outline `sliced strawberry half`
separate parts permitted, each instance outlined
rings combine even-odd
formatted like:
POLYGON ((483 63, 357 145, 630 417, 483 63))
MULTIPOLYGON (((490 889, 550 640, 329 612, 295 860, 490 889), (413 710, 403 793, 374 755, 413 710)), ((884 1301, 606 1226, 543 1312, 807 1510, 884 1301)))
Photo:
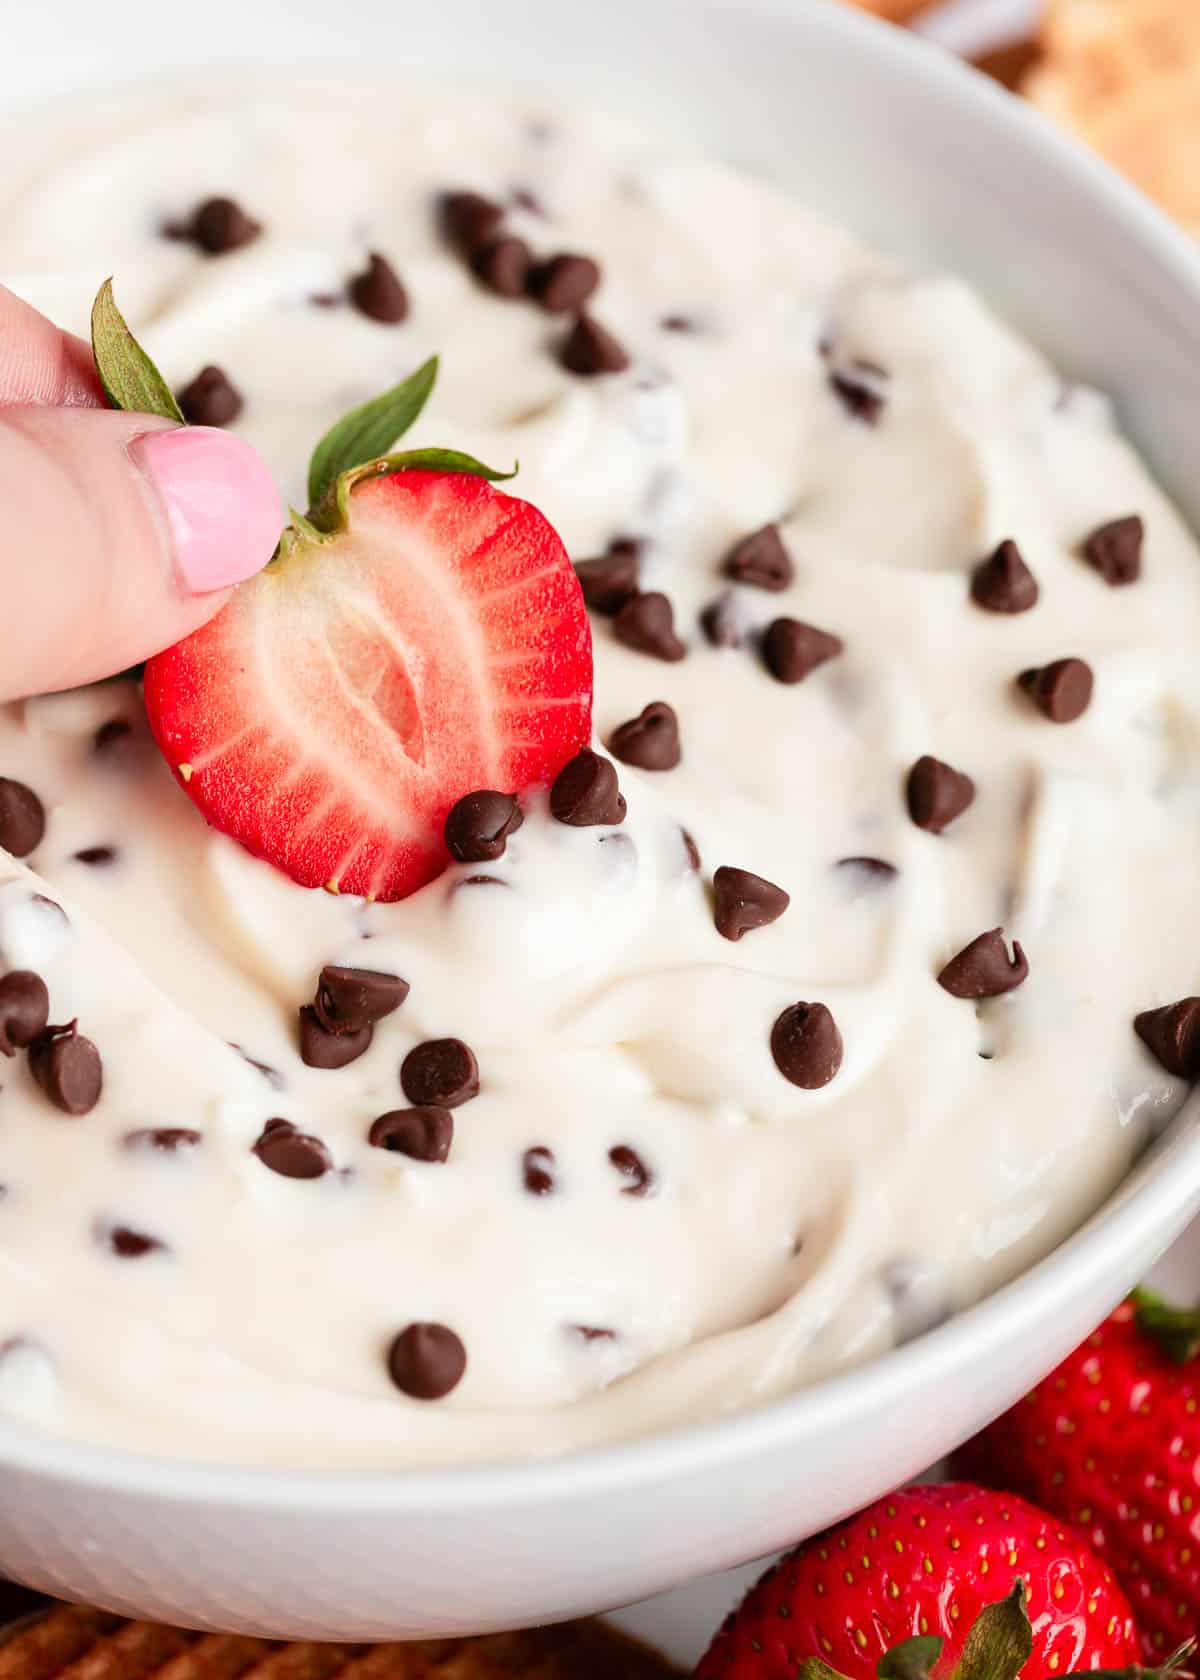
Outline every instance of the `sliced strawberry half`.
MULTIPOLYGON (((242 586, 209 625, 149 661, 144 672, 145 700, 153 735, 187 793, 209 822, 304 885, 387 900, 402 898, 436 877, 450 861, 443 834, 446 815, 462 796, 484 788, 512 794, 551 780, 591 737, 592 641, 581 589, 557 533, 534 507, 493 487, 502 474, 459 452, 435 449, 385 454, 420 415, 438 375, 434 356, 401 383, 341 418, 317 444, 308 467, 309 515, 293 514, 267 570, 242 586)), ((178 404, 159 371, 130 332, 106 280, 92 307, 92 346, 99 380, 111 406, 183 422, 178 404)))
POLYGON ((394 901, 437 877, 449 861, 442 834, 446 814, 462 795, 483 787, 513 792, 550 780, 590 737, 592 670, 590 630, 579 584, 557 533, 536 509, 470 472, 389 469, 385 462, 340 485, 339 528, 325 534, 298 520, 270 568, 240 589, 209 625, 150 661, 145 671, 145 701, 155 739, 193 801, 212 824, 304 885, 394 901))

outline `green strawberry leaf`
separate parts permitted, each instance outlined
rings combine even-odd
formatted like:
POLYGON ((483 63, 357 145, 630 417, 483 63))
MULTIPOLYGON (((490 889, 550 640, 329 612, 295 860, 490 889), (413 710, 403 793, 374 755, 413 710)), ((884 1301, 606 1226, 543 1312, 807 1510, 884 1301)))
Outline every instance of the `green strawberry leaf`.
POLYGON ((1026 1588, 1023 1580, 1018 1577, 1007 1599, 987 1607, 981 1612, 967 1635, 953 1680, 1013 1680, 1032 1653, 1032 1628, 1026 1608, 1026 1588))
POLYGON ((945 1642, 936 1635, 917 1635, 900 1642, 881 1657, 877 1666, 878 1680, 926 1680, 941 1656, 945 1642))
POLYGON ((310 508, 316 508, 329 494, 342 474, 376 460, 409 430, 424 408, 433 389, 438 374, 438 356, 433 356, 401 383, 345 415, 327 432, 314 449, 309 468, 308 491, 310 508))
POLYGON ((469 454, 455 450, 442 448, 429 448, 385 456, 375 465, 380 474, 410 470, 425 470, 455 473, 466 473, 482 477, 491 482, 502 482, 515 477, 519 469, 518 463, 507 473, 491 468, 469 454))
POLYGON ((344 530, 348 524, 350 495, 358 483, 368 478, 387 476, 411 470, 472 474, 493 482, 507 481, 516 475, 517 465, 509 472, 502 472, 488 466, 469 454, 445 448, 430 448, 386 455, 342 472, 319 504, 314 505, 303 524, 305 528, 296 527, 305 540, 311 540, 314 532, 325 538, 344 530))
POLYGON ((112 408, 128 412, 152 414, 182 424, 184 419, 172 392, 155 365, 133 335, 115 302, 111 278, 103 283, 94 302, 91 317, 91 334, 94 363, 105 394, 112 408))
POLYGON ((1133 1294, 1138 1328, 1157 1342, 1164 1354, 1174 1362, 1181 1365, 1188 1363, 1200 1352, 1200 1310, 1176 1307, 1145 1288, 1139 1288, 1133 1294))

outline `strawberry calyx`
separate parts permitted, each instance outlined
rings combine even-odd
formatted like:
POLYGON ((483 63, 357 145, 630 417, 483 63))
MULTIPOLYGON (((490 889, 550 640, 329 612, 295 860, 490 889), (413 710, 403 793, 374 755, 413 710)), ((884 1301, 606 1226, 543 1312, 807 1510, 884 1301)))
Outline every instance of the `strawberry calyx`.
MULTIPOLYGON (((879 1680, 982 1680, 1015 1680, 1033 1653, 1033 1631, 1027 1608, 1027 1588, 1019 1576, 1007 1597, 982 1609, 966 1637, 958 1663, 945 1675, 937 1674, 945 1641, 938 1635, 916 1635, 899 1642, 880 1657, 876 1671, 879 1680)), ((1162 1666, 1150 1669, 1135 1665, 1117 1670, 1087 1670, 1063 1676, 1068 1680, 1123 1680, 1190 1680, 1184 1665, 1195 1647, 1195 1641, 1189 1641, 1172 1654, 1162 1666)), ((844 1680, 844 1676, 819 1658, 808 1658, 798 1666, 797 1680, 844 1680)))
MULTIPOLYGON (((269 565, 237 588, 201 628, 150 658, 141 676, 150 731, 179 785, 209 825, 305 887, 390 902, 420 890, 451 865, 444 824, 458 801, 479 789, 500 789, 511 797, 549 784, 591 736, 593 664, 586 604, 561 539, 537 508, 496 486, 511 477, 458 450, 431 448, 388 453, 422 412, 438 374, 434 356, 401 383, 342 417, 317 444, 309 464, 307 513, 293 509, 269 565)), ((93 348, 99 376, 113 406, 178 418, 172 392, 124 322, 106 281, 93 308, 93 348)))
POLYGON ((1135 1290, 1132 1297, 1138 1329, 1156 1343, 1165 1356, 1177 1365, 1184 1365, 1193 1360, 1200 1351, 1200 1309, 1178 1307, 1168 1302, 1154 1292, 1143 1287, 1135 1290))
MULTIPOLYGON (((958 1662, 945 1680, 1014 1680, 1033 1651, 1033 1632, 1026 1607, 1027 1593, 1023 1579, 1017 1578, 1008 1597, 982 1609, 967 1636, 958 1662)), ((945 1647, 942 1637, 934 1635, 917 1635, 899 1642, 882 1655, 877 1666, 878 1680, 927 1680, 934 1674, 945 1647)), ((838 1672, 819 1659, 811 1658, 800 1664, 798 1680, 844 1680, 838 1672)))
MULTIPOLYGON (((471 474, 495 483, 512 479, 519 468, 499 472, 465 452, 442 448, 386 453, 417 421, 433 390, 440 362, 435 354, 401 382, 341 417, 315 445, 308 471, 309 511, 304 515, 293 509, 270 565, 279 565, 298 544, 325 543, 348 527, 351 493, 362 480, 413 470, 471 474)), ((91 317, 92 352, 99 380, 111 408, 150 414, 182 424, 186 423, 170 386, 132 332, 115 301, 111 276, 102 283, 94 302, 91 317)))

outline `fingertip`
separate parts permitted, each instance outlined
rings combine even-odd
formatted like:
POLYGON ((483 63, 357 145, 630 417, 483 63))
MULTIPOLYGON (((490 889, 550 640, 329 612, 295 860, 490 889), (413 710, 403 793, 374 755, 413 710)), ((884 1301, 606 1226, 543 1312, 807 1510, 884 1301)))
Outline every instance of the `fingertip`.
POLYGON ((182 588, 190 595, 206 595, 238 583, 258 573, 271 559, 286 519, 282 501, 267 464, 252 445, 234 434, 212 427, 191 426, 140 434, 129 443, 129 455, 153 489, 167 527, 182 588))

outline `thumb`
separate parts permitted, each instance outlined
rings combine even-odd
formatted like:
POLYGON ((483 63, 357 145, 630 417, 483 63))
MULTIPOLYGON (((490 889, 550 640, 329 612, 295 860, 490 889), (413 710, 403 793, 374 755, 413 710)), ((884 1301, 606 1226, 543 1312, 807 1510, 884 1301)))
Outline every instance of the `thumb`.
POLYGON ((281 502, 264 461, 248 443, 226 432, 202 427, 177 428, 153 418, 99 408, 0 407, 0 700, 67 687, 115 673, 159 651, 205 623, 222 605, 230 586, 258 572, 270 558, 285 520, 281 502))

